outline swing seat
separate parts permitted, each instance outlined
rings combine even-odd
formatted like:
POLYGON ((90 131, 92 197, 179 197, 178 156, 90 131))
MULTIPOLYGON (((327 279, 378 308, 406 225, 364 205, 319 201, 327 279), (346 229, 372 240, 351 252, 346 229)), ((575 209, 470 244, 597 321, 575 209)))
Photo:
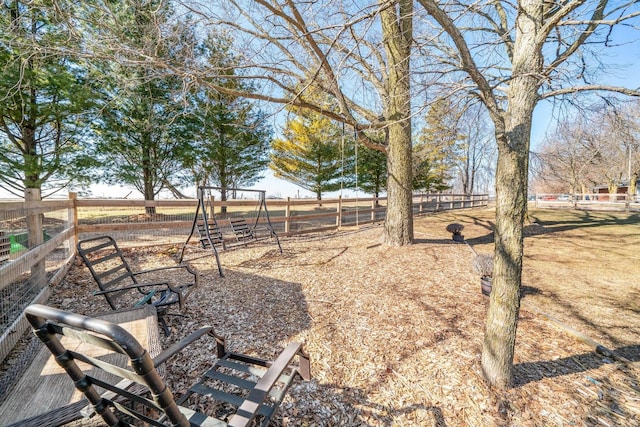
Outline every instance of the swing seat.
POLYGON ((200 238, 200 242, 203 249, 212 249, 212 246, 221 246, 223 250, 226 249, 226 244, 224 240, 223 235, 221 231, 216 222, 212 221, 208 221, 206 228, 204 222, 199 222, 197 226, 200 238), (207 237, 207 228, 209 234, 207 237))
MULTIPOLYGON (((218 253, 220 246, 224 250, 247 246, 252 241, 271 239, 277 244, 279 252, 283 252, 279 239, 270 221, 266 203, 265 191, 260 190, 198 186, 198 203, 189 236, 183 245, 179 257, 179 263, 184 259, 185 251, 191 238, 195 236, 196 228, 198 231, 202 248, 211 250, 215 256, 220 277, 224 277, 218 253), (257 212, 254 222, 251 227, 243 217, 231 217, 227 219, 229 226, 222 226, 216 221, 214 213, 214 202, 209 190, 224 190, 233 194, 237 191, 246 191, 260 194, 257 212), (260 214, 264 212, 264 219, 260 221, 260 214), (209 191, 209 197, 205 197, 207 191, 209 191), (232 241, 235 236, 235 242, 232 241)), ((251 202, 244 201, 239 206, 248 206, 251 202)), ((222 206, 229 203, 227 198, 222 206)))
POLYGON ((238 242, 246 242, 252 240, 256 240, 256 235, 254 229, 249 227, 248 223, 246 222, 245 218, 239 217, 234 218, 229 218, 229 222, 232 230, 238 242))

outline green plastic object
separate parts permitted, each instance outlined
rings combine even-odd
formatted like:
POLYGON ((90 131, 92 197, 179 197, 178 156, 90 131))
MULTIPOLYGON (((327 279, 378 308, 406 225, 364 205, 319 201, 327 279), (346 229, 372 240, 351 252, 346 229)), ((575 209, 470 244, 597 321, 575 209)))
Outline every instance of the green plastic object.
POLYGON ((27 249, 27 247, 22 243, 26 244, 27 238, 27 233, 23 233, 16 235, 9 235, 10 243, 10 252, 11 254, 19 252, 27 249))
MULTIPOLYGON (((28 232, 18 233, 20 234, 9 235, 10 245, 10 252, 11 254, 23 251, 28 249, 28 232)), ((43 240, 48 241, 51 237, 43 228, 43 240)))

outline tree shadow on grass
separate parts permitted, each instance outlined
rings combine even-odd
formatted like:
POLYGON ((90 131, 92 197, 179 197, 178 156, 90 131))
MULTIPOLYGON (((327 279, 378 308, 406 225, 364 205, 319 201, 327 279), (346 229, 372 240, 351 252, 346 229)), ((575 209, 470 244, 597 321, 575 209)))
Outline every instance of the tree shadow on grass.
POLYGON ((582 404, 585 411, 583 419, 586 425, 637 425, 637 411, 635 403, 640 392, 638 370, 630 364, 640 362, 640 345, 636 344, 619 348, 606 355, 599 353, 593 352, 571 356, 555 360, 521 363, 514 366, 514 387, 518 387, 547 378, 551 378, 573 374, 583 374, 574 380, 577 404, 582 404), (617 363, 613 359, 627 360, 631 363, 617 363), (608 369, 597 370, 605 365, 614 365, 608 369))
MULTIPOLYGON (((525 225, 523 230, 524 238, 545 234, 565 231, 583 228, 594 228, 613 225, 637 225, 640 221, 640 214, 635 213, 625 218, 621 218, 613 215, 606 215, 603 219, 603 213, 599 211, 597 216, 587 211, 583 211, 580 215, 578 219, 557 221, 540 219, 534 215, 529 216, 533 222, 525 225)), ((481 218, 477 218, 473 216, 469 216, 468 221, 488 231, 486 234, 466 239, 465 242, 472 246, 489 244, 494 243, 495 239, 494 234, 495 224, 491 221, 487 221, 481 218)))
POLYGON ((532 286, 522 285, 521 288, 521 298, 523 298, 530 295, 538 295, 542 293, 538 288, 532 286))
POLYGON ((572 220, 561 220, 556 221, 552 220, 546 220, 538 219, 534 214, 530 217, 544 230, 544 233, 558 232, 582 228, 590 228, 614 225, 637 225, 640 221, 640 214, 635 213, 625 218, 621 218, 613 215, 609 215, 599 212, 597 216, 588 211, 581 211, 578 219, 572 220), (605 218, 602 217, 605 214, 605 218))

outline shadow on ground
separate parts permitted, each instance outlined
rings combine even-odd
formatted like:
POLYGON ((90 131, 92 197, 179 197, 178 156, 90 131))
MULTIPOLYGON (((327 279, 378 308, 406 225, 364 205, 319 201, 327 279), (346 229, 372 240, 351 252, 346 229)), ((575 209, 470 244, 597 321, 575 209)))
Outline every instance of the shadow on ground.
MULTIPOLYGON (((516 387, 522 386, 528 383, 548 378, 595 370, 606 364, 616 363, 613 359, 594 352, 580 354, 554 360, 522 363, 514 365, 514 383, 516 387)), ((631 363, 640 361, 640 345, 630 345, 611 351, 616 358, 623 358, 629 360, 631 363)))

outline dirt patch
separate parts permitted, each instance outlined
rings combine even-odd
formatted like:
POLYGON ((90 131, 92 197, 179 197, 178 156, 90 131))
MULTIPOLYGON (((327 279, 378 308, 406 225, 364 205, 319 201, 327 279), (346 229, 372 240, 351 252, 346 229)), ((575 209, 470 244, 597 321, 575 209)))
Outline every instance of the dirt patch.
MULTIPOLYGON (((231 349, 272 358, 289 341, 302 341, 311 357, 313 381, 296 383, 275 418, 274 425, 363 426, 534 426, 596 425, 637 426, 640 421, 640 316, 636 300, 623 305, 587 307, 576 303, 569 312, 563 312, 553 298, 564 291, 560 283, 535 280, 535 261, 527 271, 514 361, 516 386, 505 393, 487 387, 480 372, 480 357, 488 299, 481 294, 479 279, 472 270, 474 252, 491 252, 493 232, 490 213, 460 213, 416 219, 416 244, 403 248, 380 246, 381 226, 281 240, 284 254, 267 244, 220 253, 225 277, 219 278, 214 257, 205 252, 190 253, 185 260, 202 274, 201 287, 189 298, 187 318, 170 317, 173 334, 163 343, 165 347, 201 326, 209 324, 227 338, 231 349), (626 326, 601 343, 630 362, 622 363, 596 353, 557 324, 538 314, 545 311, 590 335, 598 328, 584 331, 583 324, 589 321, 596 325, 619 322, 622 317, 626 326), (468 243, 454 243, 444 227, 453 219, 466 225, 463 233, 468 243)), ((56 290, 49 304, 84 313, 109 310, 104 300, 90 295, 95 286, 86 268, 77 264, 56 290)), ((169 362, 167 377, 177 395, 213 355, 212 343, 190 349, 169 362)), ((125 251, 135 268, 148 268, 175 263, 176 246, 125 251)), ((537 223, 530 228, 530 238, 547 238, 551 229, 537 223)), ((574 301, 588 289, 565 289, 574 301)))

